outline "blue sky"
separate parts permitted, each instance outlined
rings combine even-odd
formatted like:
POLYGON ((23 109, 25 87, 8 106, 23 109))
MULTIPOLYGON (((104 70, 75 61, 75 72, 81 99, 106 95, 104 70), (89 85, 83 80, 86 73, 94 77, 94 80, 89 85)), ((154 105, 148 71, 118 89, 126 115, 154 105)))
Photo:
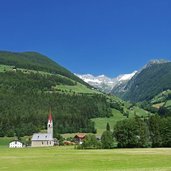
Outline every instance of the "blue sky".
POLYGON ((0 0, 0 49, 5 50, 22 52, 23 51, 36 51, 44 54, 75 73, 90 73, 95 75, 104 74, 108 76, 113 77, 123 73, 128 73, 140 68, 151 59, 162 58, 169 60, 171 59, 171 0, 14 0, 0 0))

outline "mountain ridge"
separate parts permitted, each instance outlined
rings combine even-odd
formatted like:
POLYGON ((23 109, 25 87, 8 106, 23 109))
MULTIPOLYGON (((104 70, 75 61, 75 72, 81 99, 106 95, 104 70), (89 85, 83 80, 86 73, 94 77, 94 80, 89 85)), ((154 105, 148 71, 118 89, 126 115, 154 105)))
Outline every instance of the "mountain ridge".
POLYGON ((76 75, 83 80, 92 86, 93 86, 107 93, 111 93, 110 92, 113 88, 114 87, 123 82, 125 82, 132 78, 136 73, 138 71, 135 71, 129 74, 122 74, 116 77, 112 78, 106 76, 102 74, 103 75, 95 76, 91 74, 74 74, 76 75))
POLYGON ((160 60, 152 60, 154 61, 150 62, 140 69, 127 83, 113 88, 112 93, 113 94, 118 96, 124 99, 125 100, 129 100, 133 102, 143 101, 145 100, 149 100, 162 91, 166 90, 167 89, 171 89, 171 81, 169 81, 171 77, 171 63, 170 61, 160 60))

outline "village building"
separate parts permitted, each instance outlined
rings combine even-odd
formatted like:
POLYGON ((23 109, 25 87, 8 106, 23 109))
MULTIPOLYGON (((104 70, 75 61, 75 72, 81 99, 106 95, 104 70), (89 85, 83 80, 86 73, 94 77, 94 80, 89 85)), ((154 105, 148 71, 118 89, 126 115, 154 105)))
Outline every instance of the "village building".
POLYGON ((47 133, 37 133, 33 134, 31 141, 31 146, 34 147, 43 147, 54 146, 53 130, 53 124, 52 115, 50 111, 48 118, 47 129, 47 133))
POLYGON ((79 133, 74 136, 76 143, 81 144, 82 144, 84 139, 85 139, 86 134, 83 133, 79 133))
POLYGON ((16 140, 9 143, 9 148, 22 148, 23 146, 24 145, 20 142, 16 140))

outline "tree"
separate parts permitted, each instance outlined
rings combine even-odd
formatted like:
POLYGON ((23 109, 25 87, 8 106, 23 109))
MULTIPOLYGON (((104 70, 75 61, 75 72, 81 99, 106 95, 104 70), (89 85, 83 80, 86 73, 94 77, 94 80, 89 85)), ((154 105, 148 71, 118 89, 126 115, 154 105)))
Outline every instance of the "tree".
POLYGON ((162 145, 162 139, 160 129, 161 131, 161 120, 159 116, 157 115, 153 116, 152 115, 149 119, 149 125, 150 135, 152 143, 152 147, 161 147, 162 145))
POLYGON ((162 147, 171 147, 171 117, 167 117, 165 118, 161 118, 160 127, 160 131, 162 142, 162 147))
POLYGON ((111 149, 113 146, 113 140, 112 133, 109 131, 104 131, 101 137, 102 148, 107 149, 111 149))
POLYGON ((60 146, 61 145, 65 145, 63 143, 64 139, 60 134, 56 133, 55 132, 54 136, 57 140, 60 146))
POLYGON ((118 147, 125 148, 143 147, 147 147, 148 145, 149 140, 148 137, 149 137, 147 124, 146 124, 144 120, 137 116, 134 118, 127 119, 117 122, 116 126, 115 124, 114 132, 114 136, 116 139, 118 143, 118 147))
POLYGON ((106 131, 110 131, 110 126, 108 122, 106 126, 106 131))

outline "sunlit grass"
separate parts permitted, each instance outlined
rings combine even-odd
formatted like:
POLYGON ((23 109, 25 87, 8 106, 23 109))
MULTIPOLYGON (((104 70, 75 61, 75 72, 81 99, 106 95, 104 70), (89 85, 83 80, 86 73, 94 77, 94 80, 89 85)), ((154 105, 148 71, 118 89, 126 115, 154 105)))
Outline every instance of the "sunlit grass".
POLYGON ((115 125, 117 121, 119 121, 123 119, 126 119, 126 117, 121 114, 120 111, 116 110, 117 109, 112 109, 112 112, 113 116, 109 118, 105 117, 107 118, 96 118, 91 120, 95 122, 95 127, 97 130, 97 135, 101 135, 103 132, 104 131, 106 130, 106 126, 108 122, 110 126, 112 131, 113 131, 114 125, 115 125))
POLYGON ((76 83, 78 84, 74 86, 64 85, 57 85, 56 88, 58 90, 64 91, 68 93, 73 93, 71 94, 76 93, 91 93, 89 94, 94 93, 99 94, 100 92, 93 89, 87 88, 86 86, 79 83, 76 83))
POLYGON ((16 149, 0 148, 0 170, 10 171, 14 170, 21 171, 66 171, 127 171, 171 171, 171 149, 123 149, 101 150, 75 150, 74 147, 54 147, 52 148, 34 148, 16 149))

